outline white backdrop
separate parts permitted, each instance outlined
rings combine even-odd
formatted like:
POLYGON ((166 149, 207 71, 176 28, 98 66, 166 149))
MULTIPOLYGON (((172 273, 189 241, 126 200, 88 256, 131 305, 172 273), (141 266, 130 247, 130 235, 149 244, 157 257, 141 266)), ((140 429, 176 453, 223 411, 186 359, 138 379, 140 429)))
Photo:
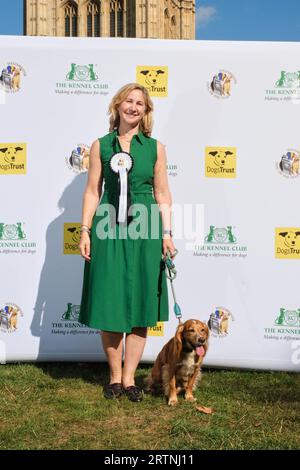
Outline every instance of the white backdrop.
MULTIPOLYGON (((4 70, 0 84, 1 122, 0 149, 1 206, 0 217, 0 362, 33 360, 74 361, 105 360, 98 334, 77 322, 82 283, 83 261, 76 250, 83 192, 87 174, 84 168, 76 166, 86 148, 98 137, 108 133, 107 107, 112 97, 123 84, 139 80, 154 90, 155 122, 153 135, 167 146, 169 180, 174 203, 181 209, 185 205, 203 205, 204 240, 195 242, 177 237, 175 243, 180 252, 175 260, 178 272, 175 288, 184 319, 195 318, 211 322, 210 348, 205 360, 205 365, 299 371, 300 357, 300 319, 299 266, 300 254, 299 177, 300 43, 173 41, 120 39, 38 38, 1 36, 0 41, 0 71, 4 70), (75 159, 69 159, 74 150, 75 159)), ((170 290, 170 321, 152 330, 142 359, 147 362, 154 360, 162 345, 173 335, 177 322, 172 312, 173 304, 170 290)), ((179 221, 174 214, 174 227, 178 235, 179 221)))

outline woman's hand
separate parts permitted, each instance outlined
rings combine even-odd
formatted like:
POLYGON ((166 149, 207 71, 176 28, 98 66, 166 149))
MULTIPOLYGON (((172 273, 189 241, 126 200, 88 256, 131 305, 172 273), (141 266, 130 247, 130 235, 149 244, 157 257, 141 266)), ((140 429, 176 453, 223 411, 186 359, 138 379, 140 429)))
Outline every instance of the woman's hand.
POLYGON ((81 236, 80 241, 78 246, 79 246, 80 251, 81 255, 86 261, 90 262, 91 259, 90 254, 90 237, 88 232, 84 231, 82 233, 81 231, 81 236))
POLYGON ((165 258, 167 256, 167 252, 170 251, 172 260, 174 257, 176 248, 175 248, 172 237, 169 235, 164 235, 163 238, 163 254, 165 258))

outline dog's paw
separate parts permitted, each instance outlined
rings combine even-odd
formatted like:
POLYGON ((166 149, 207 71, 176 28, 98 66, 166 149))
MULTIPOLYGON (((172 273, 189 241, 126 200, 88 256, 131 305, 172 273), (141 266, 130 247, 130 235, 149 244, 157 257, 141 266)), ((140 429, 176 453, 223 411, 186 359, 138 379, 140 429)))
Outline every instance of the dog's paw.
POLYGON ((185 397, 185 401, 191 402, 193 403, 197 401, 197 399, 192 395, 186 395, 185 397))
POLYGON ((178 401, 177 397, 171 397, 173 398, 169 398, 168 405, 171 406, 175 406, 178 402, 178 401))

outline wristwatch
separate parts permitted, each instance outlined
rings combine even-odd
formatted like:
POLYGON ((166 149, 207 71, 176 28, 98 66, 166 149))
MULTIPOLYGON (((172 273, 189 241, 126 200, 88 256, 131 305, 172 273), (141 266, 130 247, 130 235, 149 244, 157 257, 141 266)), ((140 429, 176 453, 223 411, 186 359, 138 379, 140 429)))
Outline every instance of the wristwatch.
POLYGON ((163 235, 170 235, 170 237, 174 237, 173 236, 172 230, 168 229, 164 229, 163 231, 163 235))

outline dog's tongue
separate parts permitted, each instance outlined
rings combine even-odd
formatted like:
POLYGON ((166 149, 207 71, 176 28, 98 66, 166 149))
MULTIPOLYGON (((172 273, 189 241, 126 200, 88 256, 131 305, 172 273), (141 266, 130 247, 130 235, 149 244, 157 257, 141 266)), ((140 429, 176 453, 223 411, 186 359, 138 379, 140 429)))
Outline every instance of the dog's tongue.
POLYGON ((198 346, 200 347, 196 347, 196 352, 198 356, 204 356, 205 351, 203 346, 198 346))

